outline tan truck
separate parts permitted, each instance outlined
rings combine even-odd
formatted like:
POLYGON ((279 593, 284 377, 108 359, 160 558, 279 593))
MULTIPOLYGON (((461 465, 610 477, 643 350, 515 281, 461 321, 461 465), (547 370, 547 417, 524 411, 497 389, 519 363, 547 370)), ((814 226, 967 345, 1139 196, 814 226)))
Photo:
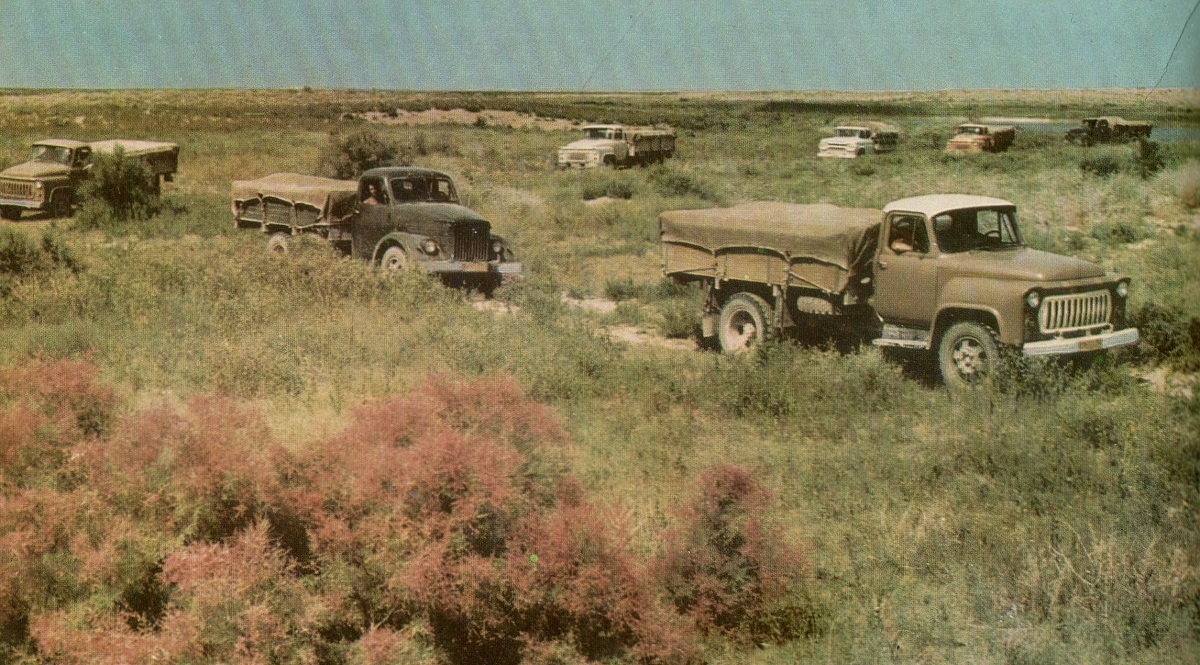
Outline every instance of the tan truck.
POLYGON ((1014 141, 1016 128, 1012 126, 974 123, 964 123, 957 127, 955 136, 951 138, 946 147, 946 152, 1002 152, 1007 150, 1014 141))
POLYGON ((818 157, 853 158, 869 154, 889 152, 895 150, 899 137, 899 129, 890 125, 874 122, 838 125, 834 130, 834 136, 821 139, 819 143, 818 157))
POLYGON ((1006 347, 1028 356, 1076 354, 1132 344, 1139 340, 1138 329, 1127 326, 1125 312, 1130 280, 1089 262, 1033 249, 1025 244, 1012 202, 983 196, 947 194, 912 197, 890 203, 882 210, 766 202, 748 203, 726 208, 662 212, 659 222, 664 275, 679 283, 699 282, 707 293, 700 326, 706 339, 715 337, 724 352, 741 352, 773 335, 799 332, 803 327, 865 337, 878 346, 919 350, 932 354, 947 385, 972 384, 992 373, 1006 347))
POLYGON ((54 217, 64 217, 69 215, 77 198, 77 189, 87 177, 92 164, 92 156, 97 153, 114 154, 119 148, 127 158, 139 160, 145 165, 155 179, 156 190, 163 181, 171 182, 177 169, 179 146, 173 143, 119 139, 106 140, 89 143, 64 139, 46 139, 34 143, 28 161, 0 171, 0 214, 4 219, 17 220, 25 210, 46 210, 54 217))
POLYGON ((332 179, 293 173, 279 173, 253 180, 232 182, 232 211, 236 228, 256 229, 268 235, 268 249, 286 253, 291 237, 310 233, 325 239, 338 251, 388 269, 400 269, 409 264, 438 277, 450 285, 476 289, 487 294, 506 280, 520 277, 523 271, 504 239, 492 233, 491 224, 473 210, 461 205, 452 178, 441 171, 415 167, 382 167, 366 171, 357 181, 332 179))
POLYGON ((629 127, 617 124, 593 124, 582 127, 586 137, 559 148, 557 164, 561 168, 592 168, 601 166, 618 167, 659 163, 675 154, 675 132, 670 129, 651 127, 629 127))

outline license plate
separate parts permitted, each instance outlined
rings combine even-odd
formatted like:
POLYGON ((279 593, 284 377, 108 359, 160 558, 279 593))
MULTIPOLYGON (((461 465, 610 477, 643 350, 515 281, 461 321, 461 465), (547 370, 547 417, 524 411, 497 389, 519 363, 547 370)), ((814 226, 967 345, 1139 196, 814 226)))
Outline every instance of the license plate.
POLYGON ((1086 339, 1081 341, 1079 345, 1079 351, 1092 351, 1102 349, 1102 339, 1098 338, 1093 339, 1086 339))

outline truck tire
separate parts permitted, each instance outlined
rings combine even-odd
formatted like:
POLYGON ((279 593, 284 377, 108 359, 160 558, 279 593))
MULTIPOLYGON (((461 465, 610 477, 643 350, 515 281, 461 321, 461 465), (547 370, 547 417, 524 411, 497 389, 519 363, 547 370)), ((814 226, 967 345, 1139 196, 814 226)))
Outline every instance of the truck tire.
POLYGON ((268 241, 267 246, 268 251, 275 254, 285 255, 289 253, 289 246, 290 238, 289 234, 282 232, 277 232, 272 234, 268 241))
POLYGON ((380 261, 380 265, 384 270, 395 271, 402 269, 408 264, 408 258, 406 252, 401 246, 391 246, 383 254, 380 261))
POLYGON ((971 321, 963 321, 950 326, 942 336, 938 348, 937 361, 943 383, 949 387, 965 387, 979 384, 997 369, 1000 360, 999 347, 996 334, 990 327, 971 321))
POLYGON ((7 220, 11 220, 15 221, 20 219, 22 211, 21 207, 13 206, 2 206, 0 209, 0 218, 7 220))
POLYGON ((767 338, 770 307, 764 299, 754 294, 746 292, 740 292, 730 297, 721 308, 718 323, 718 339, 722 350, 727 353, 741 353, 753 346, 764 342, 767 338))
POLYGON ((54 197, 47 208, 48 215, 53 218, 65 218, 71 216, 72 210, 70 200, 70 196, 65 194, 60 194, 54 197))

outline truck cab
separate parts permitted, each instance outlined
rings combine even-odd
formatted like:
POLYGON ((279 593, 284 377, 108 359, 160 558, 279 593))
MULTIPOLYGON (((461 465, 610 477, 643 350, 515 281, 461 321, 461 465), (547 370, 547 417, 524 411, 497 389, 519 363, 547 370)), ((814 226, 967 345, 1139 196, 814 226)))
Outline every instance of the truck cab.
POLYGON ((966 195, 930 195, 898 200, 885 207, 873 269, 873 294, 869 300, 883 325, 875 345, 935 350, 945 378, 967 380, 982 370, 983 356, 994 356, 1003 345, 1028 356, 1073 354, 1133 344, 1139 340, 1138 330, 1128 327, 1125 314, 1130 278, 1108 273, 1094 263, 1033 249, 1024 244, 1014 205, 1003 199, 966 195))

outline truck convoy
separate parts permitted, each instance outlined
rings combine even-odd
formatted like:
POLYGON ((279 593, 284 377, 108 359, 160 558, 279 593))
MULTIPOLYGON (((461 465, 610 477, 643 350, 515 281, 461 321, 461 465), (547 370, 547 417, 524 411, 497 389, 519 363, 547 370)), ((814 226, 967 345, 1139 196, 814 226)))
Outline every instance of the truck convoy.
POLYGON ((1152 123, 1140 121, 1129 121, 1119 117, 1091 117, 1083 119, 1080 127, 1073 128, 1068 131, 1065 138, 1069 142, 1085 146, 1089 146, 1098 143, 1121 143, 1136 140, 1149 138, 1152 130, 1152 123))
POLYGON ((1130 278, 1108 273, 1093 263, 1028 248, 1023 239, 1013 203, 1001 199, 970 195, 946 194, 906 198, 890 203, 882 210, 765 202, 747 203, 728 208, 662 212, 659 224, 664 275, 679 283, 700 282, 706 294, 701 326, 704 337, 715 337, 725 352, 741 352, 773 334, 795 332, 804 327, 871 339, 876 346, 920 350, 932 355, 947 385, 974 384, 995 371, 1002 349, 1012 349, 1027 356, 1065 355, 1088 352, 1137 343, 1140 334, 1125 321, 1130 278))
POLYGON ((114 154, 119 150, 128 158, 141 161, 154 177, 156 189, 164 181, 171 182, 178 166, 179 145, 172 143, 119 139, 106 140, 89 143, 64 139, 47 139, 33 143, 29 160, 0 172, 0 218, 18 220, 24 210, 47 211, 54 217, 68 216, 77 197, 77 189, 88 175, 94 154, 101 153, 114 154))
POLYGON ((582 127, 586 137, 562 147, 558 150, 558 166, 562 168, 592 168, 601 166, 618 167, 659 163, 675 154, 675 132, 669 129, 645 127, 631 127, 615 124, 593 124, 582 127))
POLYGON ((818 157, 853 158, 869 154, 889 152, 895 149, 898 142, 899 128, 881 123, 868 122, 836 126, 834 136, 821 139, 819 143, 818 157))
POLYGON ((489 293, 506 278, 519 276, 523 270, 502 238, 491 233, 491 224, 474 211, 461 205, 452 178, 438 170, 410 167, 386 167, 367 170, 358 181, 337 180, 292 173, 277 173, 255 180, 235 181, 232 186, 232 211, 237 228, 255 228, 269 235, 268 248, 286 253, 289 239, 300 234, 317 234, 340 252, 392 270, 411 264, 442 278, 445 282, 489 293))
POLYGON ((946 147, 946 152, 1002 152, 1008 150, 1015 138, 1015 127, 1004 125, 993 125, 974 123, 965 123, 958 126, 955 136, 951 138, 946 147))

